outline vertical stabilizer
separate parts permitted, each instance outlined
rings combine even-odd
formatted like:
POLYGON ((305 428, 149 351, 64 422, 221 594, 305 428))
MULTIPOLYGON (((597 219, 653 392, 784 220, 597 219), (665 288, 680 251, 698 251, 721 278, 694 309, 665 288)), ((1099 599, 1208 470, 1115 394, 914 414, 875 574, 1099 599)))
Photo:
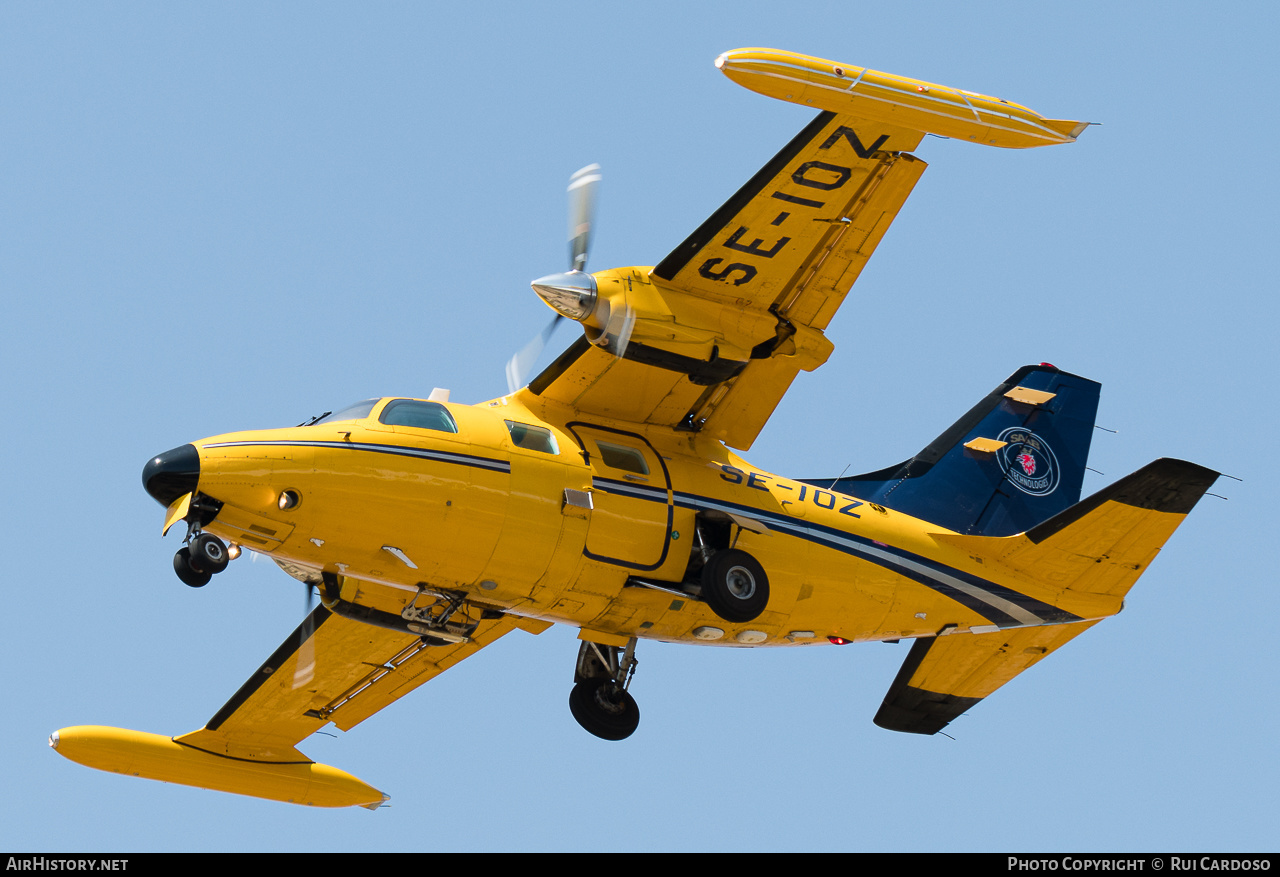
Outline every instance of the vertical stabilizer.
MULTIPOLYGON (((1079 502, 1101 384, 1043 364, 1023 366, 917 455, 899 465, 868 474, 837 479, 834 489, 969 535, 1004 536, 1024 532, 1079 502)), ((812 479, 810 483, 828 487, 832 480, 812 479)))

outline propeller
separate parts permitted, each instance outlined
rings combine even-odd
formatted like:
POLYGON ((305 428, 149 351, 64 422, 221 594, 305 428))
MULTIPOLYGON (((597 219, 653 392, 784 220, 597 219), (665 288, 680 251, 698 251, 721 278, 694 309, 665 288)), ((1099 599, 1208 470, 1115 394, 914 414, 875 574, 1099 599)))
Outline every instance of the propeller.
POLYGON ((509 392, 514 393, 527 383, 527 377, 529 372, 548 342, 557 325, 564 317, 557 313, 550 323, 536 336, 519 351, 506 365, 506 374, 509 392))
POLYGON ((572 174, 567 191, 569 200, 569 243, 570 269, 567 273, 552 274, 533 281, 532 288, 557 313, 552 321, 507 363, 506 370, 509 391, 514 392, 526 384, 529 371, 545 347, 560 320, 567 317, 584 323, 589 320, 601 328, 587 327, 588 340, 620 357, 624 354, 634 323, 634 313, 624 297, 617 302, 599 298, 595 277, 585 272, 589 252, 599 186, 602 178, 599 164, 591 164, 572 174))
POLYGON ((294 675, 292 682, 292 688, 296 690, 309 684, 314 679, 315 671, 315 645, 314 640, 315 628, 314 617, 312 607, 316 586, 308 581, 304 585, 306 589, 306 612, 302 640, 298 649, 294 675))
POLYGON ((599 164, 591 164, 579 170, 572 175, 567 190, 569 198, 569 224, 570 270, 577 272, 584 272, 586 266, 599 186, 602 178, 599 164))

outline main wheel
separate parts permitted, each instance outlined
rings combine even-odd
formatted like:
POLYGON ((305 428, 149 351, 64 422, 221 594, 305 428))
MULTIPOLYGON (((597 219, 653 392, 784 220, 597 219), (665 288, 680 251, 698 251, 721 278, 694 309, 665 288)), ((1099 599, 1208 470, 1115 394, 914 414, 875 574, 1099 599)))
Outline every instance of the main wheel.
POLYGON ((193 568, 206 571, 211 574, 216 574, 226 569, 230 559, 227 547, 218 537, 208 533, 202 533, 189 543, 190 562, 193 568))
POLYGON ((621 740, 630 736, 639 725, 639 709, 635 701, 627 691, 615 687, 611 680, 595 678, 584 680, 574 685, 569 697, 569 706, 574 717, 583 728, 593 735, 606 740, 621 740))
POLYGON ((205 571, 198 571, 191 566, 189 549, 185 546, 174 555, 173 564, 175 573, 183 583, 195 588, 202 587, 212 579, 212 573, 205 571))
POLYGON ((747 553, 734 549, 717 552, 706 564, 702 573, 702 598, 718 616, 727 621, 737 623, 748 622, 758 617, 766 608, 769 597, 769 587, 767 577, 761 565, 747 553))

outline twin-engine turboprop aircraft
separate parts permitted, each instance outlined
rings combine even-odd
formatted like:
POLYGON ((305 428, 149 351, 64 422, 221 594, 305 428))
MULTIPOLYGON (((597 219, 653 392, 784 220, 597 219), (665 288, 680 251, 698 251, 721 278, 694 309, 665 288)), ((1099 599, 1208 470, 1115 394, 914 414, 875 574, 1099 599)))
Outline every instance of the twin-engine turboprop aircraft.
POLYGON ((995 98, 776 50, 744 49, 723 54, 715 65, 746 88, 822 110, 783 150, 658 265, 585 273, 598 172, 584 168, 571 183, 571 271, 535 280, 534 289, 562 317, 583 323, 583 335, 526 387, 521 376, 537 345, 512 360, 510 395, 475 406, 455 404, 439 389, 428 399, 374 398, 293 428, 225 434, 172 449, 146 463, 143 485, 168 510, 164 528, 184 521, 188 535, 173 564, 183 582, 202 587, 242 549, 260 552, 321 593, 319 605, 203 728, 176 738, 90 725, 63 729, 50 738, 59 754, 96 768, 302 804, 377 807, 387 796, 348 774, 312 761, 294 747, 330 721, 345 731, 513 629, 536 634, 557 622, 581 629, 570 708, 586 731, 619 740, 636 730, 640 713, 628 690, 639 640, 747 646, 795 646, 911 638, 916 641, 874 719, 888 729, 931 735, 1030 665, 1122 607, 1123 597, 1218 474, 1191 463, 1163 458, 1080 502, 1100 385, 1043 363, 1021 367, 910 461, 865 475, 815 481, 764 473, 730 449, 747 451, 796 375, 823 365, 833 348, 823 331, 926 166, 911 153, 927 132, 1013 149, 1070 142, 1086 127, 995 98))

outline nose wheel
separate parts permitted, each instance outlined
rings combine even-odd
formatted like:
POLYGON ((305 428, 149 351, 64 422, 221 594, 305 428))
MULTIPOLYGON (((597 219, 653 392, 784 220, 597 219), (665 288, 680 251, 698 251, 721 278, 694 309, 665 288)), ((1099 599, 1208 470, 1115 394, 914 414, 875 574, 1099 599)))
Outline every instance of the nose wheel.
POLYGON ((626 689, 637 664, 634 654, 636 640, 633 636, 624 649, 584 641, 580 647, 575 674, 575 684, 569 695, 570 711, 582 728, 598 738, 615 741, 628 738, 637 728, 639 723, 639 710, 635 700, 626 689))
POLYGON ((208 533, 199 533, 174 555, 173 564, 175 573, 183 583, 195 588, 202 587, 210 581, 213 575, 225 570, 231 558, 227 547, 218 537, 208 533))
POLYGON ((184 547, 174 554, 173 563, 175 573, 184 584, 194 588, 204 587, 212 578, 212 573, 204 570, 197 570, 191 563, 192 558, 188 546, 184 547))

